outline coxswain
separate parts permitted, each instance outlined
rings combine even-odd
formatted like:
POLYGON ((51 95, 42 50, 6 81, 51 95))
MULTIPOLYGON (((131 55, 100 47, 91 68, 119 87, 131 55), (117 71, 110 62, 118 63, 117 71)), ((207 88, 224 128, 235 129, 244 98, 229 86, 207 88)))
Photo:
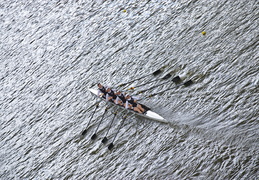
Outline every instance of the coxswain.
POLYGON ((107 93, 106 90, 106 88, 102 85, 99 83, 98 84, 98 96, 101 97, 105 98, 107 93))
POLYGON ((141 106, 141 105, 137 103, 137 100, 133 99, 131 96, 127 95, 125 96, 126 102, 125 108, 126 106, 126 108, 131 107, 132 107, 134 111, 136 111, 140 113, 144 113, 145 111, 141 106))

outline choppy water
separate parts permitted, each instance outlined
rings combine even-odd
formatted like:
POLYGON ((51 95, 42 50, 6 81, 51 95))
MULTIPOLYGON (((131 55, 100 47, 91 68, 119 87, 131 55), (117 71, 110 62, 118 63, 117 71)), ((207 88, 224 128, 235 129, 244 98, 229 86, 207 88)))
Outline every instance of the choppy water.
MULTIPOLYGON (((26 1, 0 1, 0 99, 1 103, 0 118, 1 122, 0 179, 7 179, 258 179, 259 156, 258 151, 259 116, 258 99, 259 60, 258 35, 258 4, 257 0, 245 1, 241 0, 233 1, 189 1, 104 1, 26 1), (86 127, 93 111, 94 98, 86 89, 98 82, 115 86, 121 83, 153 72, 166 64, 167 66, 161 76, 171 72, 173 76, 185 74, 186 80, 192 79, 195 83, 189 87, 180 87, 142 101, 170 122, 165 124, 133 116, 127 119, 114 143, 116 147, 110 152, 101 142, 112 118, 110 110, 99 129, 97 139, 92 142, 91 138, 104 111, 104 107, 99 109, 92 119, 87 133, 82 138, 81 134, 86 127), (201 31, 206 31, 206 35, 202 35, 201 31)), ((110 143, 120 124, 121 118, 116 118, 108 137, 110 143)), ((169 83, 145 93, 144 96, 174 86, 169 83)), ((135 85, 156 78, 150 77, 135 81, 135 85)), ((147 88, 161 82, 145 86, 147 88)))

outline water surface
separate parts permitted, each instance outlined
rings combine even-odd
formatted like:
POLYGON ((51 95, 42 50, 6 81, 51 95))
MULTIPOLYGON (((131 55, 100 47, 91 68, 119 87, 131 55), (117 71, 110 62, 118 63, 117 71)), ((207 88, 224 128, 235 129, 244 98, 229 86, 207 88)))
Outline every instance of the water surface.
MULTIPOLYGON (((162 1, 67 1, 51 2, 43 1, 9 1, 0 3, 0 50, 0 94, 1 108, 0 112, 1 128, 0 179, 7 179, 258 179, 258 121, 259 117, 258 100, 259 59, 258 36, 258 3, 254 0, 248 2, 244 1, 162 1), (123 111, 118 115, 108 135, 109 142, 104 145, 101 141, 108 129, 115 108, 110 109, 98 131, 98 137, 94 142, 91 138, 104 111, 105 104, 95 113, 85 136, 81 136, 88 123, 94 109, 93 105, 96 100, 86 89, 99 82, 112 86, 152 73, 166 64, 166 68, 159 77, 150 76, 136 81, 128 87, 158 78, 171 72, 172 77, 180 75, 184 82, 191 79, 195 83, 189 87, 180 86, 164 93, 141 101, 168 120, 168 124, 152 121, 141 117, 131 116, 125 121, 115 141, 113 150, 109 151, 107 147, 119 128, 123 111), (201 35, 204 30, 207 35, 201 35)), ((172 82, 145 92, 143 96, 176 86, 172 82)), ((161 79, 143 87, 143 89, 162 83, 161 79)))

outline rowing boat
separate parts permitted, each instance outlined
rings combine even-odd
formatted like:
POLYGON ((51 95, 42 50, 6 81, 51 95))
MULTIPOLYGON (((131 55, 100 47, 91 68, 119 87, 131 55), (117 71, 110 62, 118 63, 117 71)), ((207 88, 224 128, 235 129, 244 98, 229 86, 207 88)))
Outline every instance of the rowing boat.
MULTIPOLYGON (((152 110, 144 105, 141 105, 145 107, 144 109, 148 110, 144 113, 145 114, 139 113, 138 112, 128 109, 127 109, 128 111, 133 113, 139 116, 140 116, 150 119, 161 122, 166 123, 168 123, 168 121, 158 114, 152 111, 150 111, 152 110)), ((88 89, 91 93, 104 100, 105 100, 105 98, 99 97, 98 94, 98 90, 94 89, 90 89, 92 88, 88 89)), ((122 108, 125 109, 125 108, 121 106, 111 102, 113 105, 117 105, 117 106, 122 108)))

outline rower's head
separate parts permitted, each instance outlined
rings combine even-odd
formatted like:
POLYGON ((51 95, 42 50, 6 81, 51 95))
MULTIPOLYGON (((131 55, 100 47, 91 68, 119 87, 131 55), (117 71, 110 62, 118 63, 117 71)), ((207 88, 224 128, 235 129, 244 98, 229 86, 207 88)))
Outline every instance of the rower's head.
POLYGON ((118 91, 114 94, 116 95, 120 95, 121 93, 121 91, 118 91))
POLYGON ((107 88, 107 92, 111 92, 111 88, 107 88))
POLYGON ((130 99, 130 95, 127 94, 125 97, 126 99, 130 99))
POLYGON ((96 84, 98 85, 98 88, 102 88, 103 87, 100 83, 96 84))

